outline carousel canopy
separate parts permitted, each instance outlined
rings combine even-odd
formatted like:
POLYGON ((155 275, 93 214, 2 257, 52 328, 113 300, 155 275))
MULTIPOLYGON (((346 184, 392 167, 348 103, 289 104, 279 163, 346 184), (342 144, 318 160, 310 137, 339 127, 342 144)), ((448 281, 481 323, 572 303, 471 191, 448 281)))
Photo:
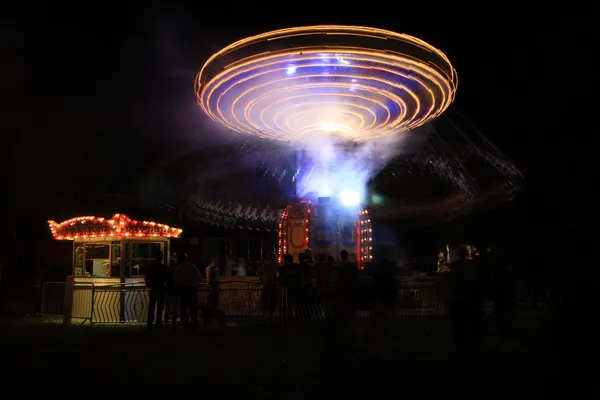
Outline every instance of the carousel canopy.
POLYGON ((228 228, 274 229, 281 209, 294 200, 315 197, 333 197, 344 203, 345 193, 387 219, 450 218, 501 204, 512 198, 520 173, 512 163, 463 117, 451 108, 457 90, 457 75, 448 58, 434 46, 412 36, 368 27, 324 25, 284 29, 256 35, 231 44, 209 58, 197 75, 195 87, 199 105, 207 116, 206 130, 198 140, 196 153, 179 144, 177 150, 168 149, 159 174, 175 195, 180 215, 186 219, 228 228), (179 180, 181 186, 175 190, 172 183, 179 180))

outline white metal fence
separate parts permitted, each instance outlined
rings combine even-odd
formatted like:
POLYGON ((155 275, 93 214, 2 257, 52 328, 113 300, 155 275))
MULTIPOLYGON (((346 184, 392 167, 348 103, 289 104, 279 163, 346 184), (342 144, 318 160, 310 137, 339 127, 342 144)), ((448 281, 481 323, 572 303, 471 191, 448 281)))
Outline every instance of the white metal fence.
MULTIPOLYGON (((146 322, 149 305, 149 290, 142 285, 122 284, 107 286, 94 285, 93 283, 74 283, 70 286, 64 282, 47 282, 42 286, 41 314, 52 320, 74 321, 81 323, 97 324, 108 323, 131 323, 146 322)), ((306 286, 294 291, 283 288, 263 292, 263 286, 257 281, 242 281, 221 283, 218 298, 218 307, 227 317, 278 318, 284 323, 320 321, 330 319, 340 307, 340 298, 334 281, 324 290, 317 290, 312 286, 306 286)), ((398 315, 414 316, 425 315, 446 315, 445 287, 436 281, 419 282, 411 281, 396 281, 392 298, 387 305, 388 311, 398 315)), ((359 317, 368 317, 378 310, 377 294, 370 280, 362 280, 356 292, 353 307, 359 317)), ((210 288, 201 285, 198 289, 198 302, 208 306, 210 288)), ((519 307, 531 308, 530 303, 522 304, 516 299, 519 307)))
MULTIPOLYGON (((81 323, 127 323, 146 322, 149 304, 149 290, 141 285, 124 284, 101 286, 90 283, 73 283, 72 302, 65 302, 68 286, 61 282, 48 282, 43 285, 42 302, 42 314, 52 319, 66 315, 81 323), (65 310, 70 304, 72 309, 65 310)), ((299 291, 293 291, 283 288, 264 292, 260 282, 224 282, 220 288, 218 298, 218 307, 227 317, 280 317, 283 323, 298 321, 319 321, 331 318, 339 304, 335 281, 325 290, 317 290, 311 286, 304 287, 299 291)), ((396 315, 443 315, 446 311, 442 287, 433 283, 405 283, 397 283, 393 301, 389 306, 396 315)), ((359 316, 368 317, 378 305, 368 284, 364 283, 357 292, 353 307, 359 316)), ((204 305, 208 304, 209 287, 198 287, 198 301, 204 305)))

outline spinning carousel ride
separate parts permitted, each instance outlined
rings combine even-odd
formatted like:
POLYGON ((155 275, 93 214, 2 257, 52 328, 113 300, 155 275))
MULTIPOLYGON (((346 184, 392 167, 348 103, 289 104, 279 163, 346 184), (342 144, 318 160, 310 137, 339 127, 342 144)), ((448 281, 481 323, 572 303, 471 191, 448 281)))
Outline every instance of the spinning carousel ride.
POLYGON ((199 149, 179 171, 196 170, 184 184, 184 205, 179 209, 186 218, 225 228, 277 231, 279 253, 298 252, 310 246, 314 251, 334 255, 339 247, 348 248, 359 260, 370 259, 369 246, 365 250, 359 245, 373 236, 365 236, 362 227, 371 221, 397 219, 434 221, 445 220, 501 205, 513 198, 521 175, 517 168, 461 115, 450 108, 457 90, 457 75, 447 56, 433 46, 415 37, 375 28, 327 25, 283 29, 254 36, 234 42, 209 58, 196 77, 195 88, 200 109, 218 126, 227 128, 233 135, 221 132, 223 144, 218 148, 199 149), (344 176, 362 175, 363 179, 354 187, 340 186, 337 172, 352 152, 340 148, 373 149, 373 157, 362 157, 344 176), (327 194, 298 189, 317 174, 319 169, 326 170, 318 176, 332 189, 327 194), (323 169, 322 143, 335 143, 336 159, 323 169), (378 161, 378 166, 369 165, 382 149, 401 144, 392 157, 378 161), (336 210, 328 213, 327 224, 316 220, 318 208, 336 210), (329 198, 327 205, 318 198, 329 198))

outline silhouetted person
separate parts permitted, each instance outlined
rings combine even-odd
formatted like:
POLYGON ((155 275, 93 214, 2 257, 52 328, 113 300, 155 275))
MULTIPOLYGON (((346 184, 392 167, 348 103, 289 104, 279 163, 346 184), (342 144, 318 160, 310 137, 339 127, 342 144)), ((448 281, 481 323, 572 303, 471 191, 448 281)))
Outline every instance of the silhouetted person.
POLYGON ((198 310, 197 285, 201 276, 197 267, 188 261, 188 257, 186 253, 179 253, 178 257, 179 265, 175 270, 174 277, 175 284, 178 292, 182 326, 184 330, 195 329, 197 324, 198 310))
POLYGON ((343 283, 349 288, 357 282, 358 278, 358 270, 356 264, 350 261, 349 260, 349 255, 348 251, 344 249, 340 252, 340 256, 341 260, 337 268, 338 272, 338 280, 343 283))
POLYGON ((350 326, 355 314, 355 298, 358 281, 358 273, 357 266, 349 260, 349 252, 345 249, 340 252, 340 264, 335 268, 334 275, 335 281, 331 282, 333 291, 331 295, 331 299, 333 308, 333 318, 330 325, 324 331, 327 350, 324 361, 326 371, 331 370, 333 371, 341 369, 340 361, 348 358, 348 354, 352 351, 353 343, 350 326))
POLYGON ((384 312, 385 312, 393 308, 396 300, 395 275, 395 271, 396 267, 392 261, 388 259, 383 259, 375 264, 373 287, 374 302, 377 308, 384 312))
POLYGON ((279 273, 280 279, 284 287, 289 288, 295 288, 301 285, 301 275, 300 270, 298 264, 293 263, 293 256, 289 254, 285 254, 283 257, 283 265, 279 269, 279 273))
POLYGON ((327 256, 327 262, 330 267, 330 271, 332 271, 336 264, 335 259, 335 257, 331 255, 327 256))
POLYGON ((326 300, 330 306, 332 296, 332 280, 337 278, 335 275, 337 266, 336 261, 334 256, 328 254, 326 262, 327 268, 329 272, 328 275, 328 279, 326 291, 326 300))
POLYGON ((171 318, 173 323, 173 327, 175 328, 177 319, 178 297, 174 279, 175 270, 177 267, 177 261, 176 256, 174 253, 171 260, 170 260, 166 275, 166 284, 165 307, 165 311, 164 322, 166 326, 171 318))
POLYGON ((207 285, 210 291, 208 295, 207 304, 209 319, 209 323, 211 319, 210 315, 211 316, 218 307, 220 292, 220 287, 219 280, 220 282, 219 259, 217 256, 214 256, 211 261, 210 265, 206 267, 205 271, 207 280, 207 285))
POLYGON ((510 267, 504 258, 495 250, 488 248, 486 252, 481 256, 482 267, 491 272, 491 280, 490 285, 491 293, 491 297, 494 307, 494 317, 498 330, 501 334, 505 333, 513 307, 512 273, 510 267))
POLYGON ((149 303, 147 321, 147 325, 150 330, 153 326, 156 311, 156 327, 158 328, 162 326, 162 318, 164 307, 164 301, 166 290, 167 268, 163 263, 163 253, 159 251, 155 255, 155 260, 149 267, 145 277, 146 286, 150 289, 149 298, 149 303))
POLYGON ((470 344, 477 344, 480 336, 481 322, 481 297, 479 285, 478 272, 474 262, 466 259, 466 252, 462 247, 457 256, 457 260, 450 265, 450 271, 448 275, 449 290, 448 309, 451 321, 453 334, 456 346, 461 350, 465 349, 470 344))
POLYGON ((356 293, 358 282, 358 270, 356 264, 349 261, 349 252, 345 249, 340 252, 341 261, 337 269, 337 280, 338 316, 344 320, 351 317, 355 310, 356 297, 356 293))
POLYGON ((317 263, 313 266, 311 275, 315 278, 316 286, 319 293, 324 293, 330 280, 331 266, 326 260, 326 256, 324 254, 320 254, 317 263))
POLYGON ((437 260, 437 272, 440 273, 445 273, 449 271, 449 268, 446 255, 445 256, 444 252, 439 252, 437 260))
POLYGON ((312 315, 316 312, 316 308, 314 308, 316 299, 314 296, 314 292, 312 289, 312 277, 313 266, 312 251, 308 249, 303 253, 299 253, 299 268, 302 282, 297 295, 297 302, 299 306, 298 310, 302 318, 306 318, 310 319, 312 315))
POLYGON ((326 257, 324 254, 320 254, 318 260, 312 268, 311 275, 314 277, 315 283, 316 298, 320 317, 327 318, 331 316, 331 289, 330 284, 333 264, 328 262, 326 257))
POLYGON ((371 297, 372 311, 368 333, 368 342, 370 348, 376 348, 378 343, 380 342, 385 334, 386 327, 389 327, 390 318, 394 309, 396 298, 395 274, 396 266, 391 260, 384 258, 372 264, 373 278, 371 297))
POLYGON ((311 270, 312 268, 309 262, 310 260, 310 256, 306 253, 301 253, 297 256, 299 257, 299 262, 298 266, 301 276, 302 284, 305 285, 308 283, 311 275, 311 270))
POLYGON ((293 262, 293 256, 289 254, 285 254, 283 257, 284 263, 279 269, 279 274, 281 285, 283 289, 282 294, 283 295, 282 302, 282 312, 286 318, 290 310, 295 310, 298 300, 298 296, 302 283, 302 276, 298 265, 293 262))
POLYGON ((264 262, 259 271, 259 275, 261 278, 262 287, 261 294, 261 303, 263 310, 268 311, 271 317, 272 316, 276 307, 277 295, 277 271, 278 267, 277 262, 277 257, 274 253, 270 253, 267 260, 264 262))
POLYGON ((311 249, 309 248, 307 248, 304 253, 305 255, 305 262, 312 268, 314 265, 316 261, 315 261, 313 253, 311 249))

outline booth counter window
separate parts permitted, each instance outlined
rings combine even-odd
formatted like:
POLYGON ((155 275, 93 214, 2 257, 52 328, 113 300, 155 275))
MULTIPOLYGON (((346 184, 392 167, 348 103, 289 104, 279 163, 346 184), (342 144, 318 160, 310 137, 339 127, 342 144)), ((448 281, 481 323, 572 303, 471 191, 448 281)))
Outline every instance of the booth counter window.
POLYGON ((84 244, 75 242, 73 244, 74 248, 73 255, 73 276, 85 276, 83 267, 84 263, 84 244))
POLYGON ((148 268, 155 259, 158 251, 163 251, 164 246, 162 242, 133 242, 131 245, 131 268, 130 277, 143 276, 146 274, 148 268))
POLYGON ((112 241, 111 244, 111 259, 110 277, 120 277, 121 259, 122 255, 121 254, 121 243, 118 241, 112 241))
POLYGON ((120 241, 93 242, 89 243, 74 242, 73 255, 73 274, 77 277, 108 277, 119 278, 121 265, 125 266, 125 277, 141 277, 145 275, 148 268, 154 260, 158 251, 162 251, 165 257, 164 262, 167 262, 167 256, 169 249, 169 245, 168 241, 120 241))
POLYGON ((74 242, 73 263, 73 272, 74 276, 85 277, 119 277, 121 256, 120 251, 120 242, 92 243, 88 243, 74 242))

